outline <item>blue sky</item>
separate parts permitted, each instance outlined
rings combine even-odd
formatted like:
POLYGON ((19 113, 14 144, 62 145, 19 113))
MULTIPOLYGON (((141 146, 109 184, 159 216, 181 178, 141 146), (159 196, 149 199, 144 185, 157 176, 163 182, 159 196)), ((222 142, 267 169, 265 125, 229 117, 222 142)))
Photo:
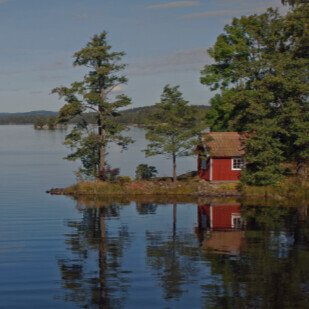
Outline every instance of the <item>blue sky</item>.
POLYGON ((126 52, 124 62, 128 64, 126 72, 130 82, 121 89, 133 99, 133 107, 155 104, 158 100, 165 84, 179 85, 186 99, 195 104, 207 104, 212 94, 207 88, 199 83, 200 71, 204 64, 211 63, 206 51, 232 17, 263 12, 268 6, 280 7, 280 0, 170 0, 0 0, 0 112, 19 112, 43 109, 48 110, 58 110, 62 103, 56 96, 49 94, 52 88, 62 85, 69 85, 72 81, 81 79, 83 74, 81 70, 72 66, 73 53, 83 47, 93 35, 105 30, 109 33, 109 41, 115 50, 122 50, 126 52))

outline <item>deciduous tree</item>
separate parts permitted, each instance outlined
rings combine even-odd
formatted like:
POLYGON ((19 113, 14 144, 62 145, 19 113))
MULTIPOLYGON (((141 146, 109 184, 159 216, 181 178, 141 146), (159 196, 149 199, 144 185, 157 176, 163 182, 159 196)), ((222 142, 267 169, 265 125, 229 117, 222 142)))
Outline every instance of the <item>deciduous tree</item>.
POLYGON ((244 180, 249 183, 262 185, 272 183, 281 177, 280 163, 284 161, 296 161, 300 170, 307 165, 309 144, 308 69, 309 64, 307 51, 309 32, 309 4, 301 3, 297 1, 285 16, 280 15, 277 10, 269 9, 263 14, 238 18, 234 18, 231 24, 224 27, 224 33, 219 36, 215 44, 209 51, 215 62, 214 64, 205 66, 202 72, 201 82, 220 92, 211 101, 212 106, 207 120, 213 130, 230 130, 251 132, 247 145, 246 154, 247 169, 244 174, 244 180))

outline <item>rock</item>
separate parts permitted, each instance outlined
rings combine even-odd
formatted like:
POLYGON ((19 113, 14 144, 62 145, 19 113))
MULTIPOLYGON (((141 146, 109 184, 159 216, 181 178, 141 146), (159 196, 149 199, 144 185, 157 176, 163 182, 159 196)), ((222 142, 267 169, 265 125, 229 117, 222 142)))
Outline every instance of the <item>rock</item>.
POLYGON ((65 191, 63 188, 53 188, 45 192, 52 195, 64 195, 65 191))

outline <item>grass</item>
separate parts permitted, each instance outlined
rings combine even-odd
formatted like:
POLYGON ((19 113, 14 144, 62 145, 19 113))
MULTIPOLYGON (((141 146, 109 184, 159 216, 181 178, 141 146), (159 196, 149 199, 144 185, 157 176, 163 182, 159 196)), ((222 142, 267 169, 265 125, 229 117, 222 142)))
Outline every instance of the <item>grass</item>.
POLYGON ((276 184, 268 186, 256 186, 240 185, 240 190, 242 193, 242 195, 247 202, 253 202, 256 204, 264 203, 265 204, 271 203, 272 205, 274 202, 282 205, 286 205, 286 206, 297 203, 301 205, 308 203, 309 195, 309 182, 300 181, 297 177, 287 177, 281 181, 276 184))
POLYGON ((244 185, 239 182, 221 183, 210 183, 195 177, 178 181, 175 183, 169 180, 133 181, 121 177, 118 182, 88 181, 83 181, 64 189, 64 194, 76 197, 95 198, 100 198, 104 199, 115 196, 119 199, 125 198, 126 199, 145 197, 150 199, 154 197, 159 198, 180 200, 187 196, 196 197, 240 197, 248 203, 258 205, 274 205, 305 204, 308 199, 309 186, 307 182, 301 182, 295 177, 289 177, 274 185, 268 186, 252 186, 244 185))
POLYGON ((80 182, 72 186, 65 189, 65 194, 72 195, 141 195, 192 195, 197 193, 198 187, 198 181, 179 181, 175 183, 168 181, 143 181, 121 182, 122 183, 114 182, 105 182, 96 180, 91 182, 87 181, 80 182))

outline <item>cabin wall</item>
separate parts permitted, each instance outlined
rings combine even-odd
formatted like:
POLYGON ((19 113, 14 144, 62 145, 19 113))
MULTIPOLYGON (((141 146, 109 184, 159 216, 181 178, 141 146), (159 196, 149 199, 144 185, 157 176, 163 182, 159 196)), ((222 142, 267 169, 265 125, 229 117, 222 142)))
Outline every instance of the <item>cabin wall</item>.
POLYGON ((232 170, 232 158, 213 158, 212 161, 212 181, 235 181, 240 179, 240 174, 241 170, 232 170))
POLYGON ((240 179, 241 170, 232 170, 232 158, 208 158, 207 162, 206 169, 202 169, 201 164, 201 160, 200 156, 198 156, 197 163, 197 168, 199 177, 207 181, 236 181, 240 179))
POLYGON ((198 222, 199 228, 203 230, 203 229, 210 228, 214 230, 219 229, 217 230, 232 229, 232 215, 240 215, 240 206, 239 202, 234 204, 214 205, 207 204, 205 205, 198 205, 198 222))
POLYGON ((228 229, 232 228, 232 215, 234 214, 240 215, 240 205, 238 204, 233 204, 229 205, 217 205, 212 207, 212 228, 215 229, 228 229))

